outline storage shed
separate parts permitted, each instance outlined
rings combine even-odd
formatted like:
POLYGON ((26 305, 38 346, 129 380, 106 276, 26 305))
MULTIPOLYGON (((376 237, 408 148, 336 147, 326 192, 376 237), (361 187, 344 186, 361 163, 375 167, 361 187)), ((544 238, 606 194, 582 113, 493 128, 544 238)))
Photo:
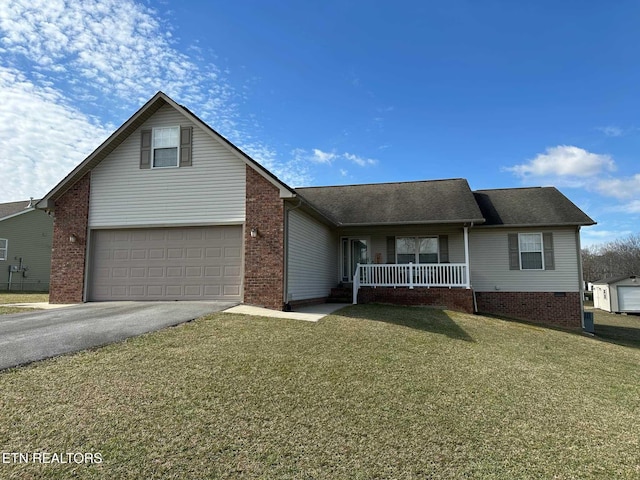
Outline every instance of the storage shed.
POLYGON ((640 313, 640 279, 635 275, 627 275, 603 279, 593 283, 594 301, 594 307, 610 312, 621 313, 640 313))

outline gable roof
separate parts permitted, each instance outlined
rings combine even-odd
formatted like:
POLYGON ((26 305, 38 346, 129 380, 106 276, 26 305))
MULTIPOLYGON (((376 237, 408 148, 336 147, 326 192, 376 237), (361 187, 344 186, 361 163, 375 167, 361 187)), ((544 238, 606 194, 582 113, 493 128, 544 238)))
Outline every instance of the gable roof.
POLYGON ((33 204, 31 200, 26 200, 22 201, 5 203, 0 203, 0 221, 7 219, 26 212, 34 210, 33 206, 29 206, 34 204, 38 201, 33 199, 33 204))
POLYGON ((484 219, 466 180, 462 179, 441 180, 338 186, 296 188, 296 192, 339 226, 444 223, 482 223, 484 219))
POLYGON ((554 187, 535 187, 531 188, 519 188, 484 190, 475 191, 474 196, 487 222, 482 226, 565 226, 593 225, 597 223, 589 217, 566 197, 554 187))
POLYGON ((637 277, 636 275, 616 275, 618 276, 613 276, 604 278, 597 281, 593 282, 594 286, 596 284, 611 284, 616 283, 622 280, 638 278, 637 277))
POLYGON ((103 160, 136 130, 164 105, 169 105, 188 118, 210 135, 225 145, 240 159, 253 168, 269 181, 280 189, 281 193, 286 192, 287 196, 295 196, 294 190, 279 179, 265 168, 250 157, 183 106, 178 104, 162 92, 158 92, 119 128, 111 135, 83 161, 38 202, 37 208, 52 209, 55 200, 59 198, 70 188, 103 160))

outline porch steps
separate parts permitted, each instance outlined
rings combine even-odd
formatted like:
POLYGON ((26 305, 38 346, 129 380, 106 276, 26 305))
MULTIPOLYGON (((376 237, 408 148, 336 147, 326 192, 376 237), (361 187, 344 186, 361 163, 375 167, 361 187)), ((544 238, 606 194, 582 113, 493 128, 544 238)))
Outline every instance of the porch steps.
POLYGON ((327 299, 327 303, 352 303, 353 299, 352 291, 352 287, 337 287, 331 289, 329 297, 327 299))

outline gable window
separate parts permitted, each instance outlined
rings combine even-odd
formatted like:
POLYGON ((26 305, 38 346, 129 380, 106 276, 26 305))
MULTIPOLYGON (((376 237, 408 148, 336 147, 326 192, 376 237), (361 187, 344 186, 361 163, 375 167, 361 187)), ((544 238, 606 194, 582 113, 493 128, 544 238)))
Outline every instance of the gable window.
POLYGON ((509 268, 512 270, 555 270, 555 265, 553 239, 552 231, 543 233, 521 233, 508 235, 509 257, 509 268))
POLYGON ((438 237, 396 237, 396 263, 400 264, 415 263, 438 263, 438 237))
POLYGON ((154 168, 177 167, 179 163, 179 151, 180 127, 153 128, 152 153, 152 164, 154 168))
POLYGON ((8 244, 8 240, 6 239, 0 239, 0 261, 2 261, 7 260, 8 244))

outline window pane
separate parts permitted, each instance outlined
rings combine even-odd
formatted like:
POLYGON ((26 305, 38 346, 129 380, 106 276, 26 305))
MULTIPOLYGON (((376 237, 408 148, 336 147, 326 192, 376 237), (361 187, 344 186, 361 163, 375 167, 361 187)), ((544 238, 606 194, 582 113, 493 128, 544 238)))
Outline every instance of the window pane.
POLYGON ((415 263, 416 259, 416 241, 415 237, 398 237, 396 240, 396 246, 397 264, 404 264, 412 262, 415 263))
POLYGON ((542 252, 542 238, 541 234, 522 234, 519 236, 520 246, 520 252, 542 252))
POLYGON ((438 263, 438 242, 437 238, 429 237, 431 238, 419 238, 419 263, 438 263))
POLYGON ((521 269, 533 269, 542 270, 542 254, 539 252, 521 252, 521 269))
POLYGON ((153 167, 166 167, 177 166, 177 148, 164 148, 160 149, 154 149, 154 160, 153 167))
POLYGON ((178 147, 179 132, 179 128, 174 127, 172 128, 157 128, 153 130, 153 143, 154 148, 178 147))

